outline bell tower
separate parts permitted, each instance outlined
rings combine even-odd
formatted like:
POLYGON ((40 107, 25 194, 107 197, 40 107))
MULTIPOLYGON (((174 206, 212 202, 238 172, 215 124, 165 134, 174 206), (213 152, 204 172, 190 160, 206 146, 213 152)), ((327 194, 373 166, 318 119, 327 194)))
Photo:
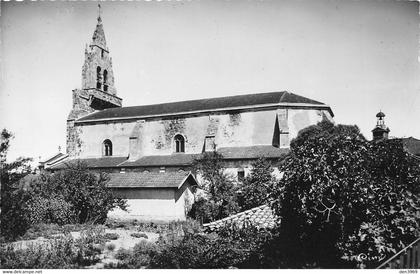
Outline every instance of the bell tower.
POLYGON ((101 15, 101 7, 98 3, 98 12, 97 23, 90 44, 85 46, 84 63, 82 69, 82 88, 73 90, 72 101, 73 99, 72 109, 67 120, 67 154, 73 156, 77 156, 79 150, 81 145, 78 139, 78 130, 75 124, 76 120, 95 111, 118 107, 122 107, 122 99, 117 96, 117 92, 114 83, 114 76, 112 66, 112 59, 108 48, 106 42, 104 30, 101 15))
POLYGON ((372 131, 373 137, 373 141, 388 139, 388 135, 390 131, 388 127, 385 125, 385 121, 384 120, 385 114, 381 111, 376 115, 377 119, 377 124, 373 130, 372 131))
POLYGON ((109 50, 106 44, 105 35, 100 12, 100 5, 98 5, 98 12, 97 23, 90 45, 86 45, 85 54, 85 61, 82 70, 82 88, 87 90, 92 89, 96 89, 112 95, 116 95, 116 90, 114 86, 114 80, 112 66, 112 58, 110 57, 109 50))

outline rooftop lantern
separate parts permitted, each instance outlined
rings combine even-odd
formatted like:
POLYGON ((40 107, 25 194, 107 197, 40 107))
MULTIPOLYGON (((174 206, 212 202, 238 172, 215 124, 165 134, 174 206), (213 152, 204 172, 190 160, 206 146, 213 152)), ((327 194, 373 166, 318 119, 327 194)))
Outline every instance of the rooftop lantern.
POLYGON ((376 127, 372 130, 373 136, 373 140, 376 141, 387 139, 388 139, 388 135, 390 131, 388 127, 386 127, 384 119, 385 115, 381 110, 380 112, 376 114, 377 119, 377 123, 376 127))

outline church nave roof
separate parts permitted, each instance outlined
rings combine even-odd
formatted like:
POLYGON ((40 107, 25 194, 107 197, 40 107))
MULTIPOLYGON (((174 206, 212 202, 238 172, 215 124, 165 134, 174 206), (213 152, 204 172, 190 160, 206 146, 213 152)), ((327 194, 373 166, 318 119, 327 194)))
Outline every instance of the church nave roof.
POLYGON ((281 105, 303 107, 307 106, 325 108, 333 115, 332 111, 328 105, 296 94, 284 91, 274 92, 223 97, 185 101, 148 105, 114 108, 99 111, 83 117, 77 120, 78 123, 100 121, 135 119, 153 117, 159 117, 177 115, 191 114, 221 111, 249 109, 262 107, 283 106, 281 105))

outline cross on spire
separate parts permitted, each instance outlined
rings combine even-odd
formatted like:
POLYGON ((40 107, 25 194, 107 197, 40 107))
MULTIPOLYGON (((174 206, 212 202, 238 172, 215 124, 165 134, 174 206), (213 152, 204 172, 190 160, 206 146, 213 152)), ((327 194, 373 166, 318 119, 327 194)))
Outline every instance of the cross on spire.
POLYGON ((100 23, 101 19, 101 6, 102 5, 98 4, 98 20, 100 23))

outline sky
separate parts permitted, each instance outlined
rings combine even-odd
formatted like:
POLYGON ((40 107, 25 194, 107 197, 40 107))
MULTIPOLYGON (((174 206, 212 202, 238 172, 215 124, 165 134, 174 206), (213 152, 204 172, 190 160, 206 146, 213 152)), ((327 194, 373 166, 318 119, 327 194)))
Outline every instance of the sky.
MULTIPOLYGON (((104 30, 112 59, 117 95, 123 99, 123 106, 142 105, 196 99, 286 90, 330 105, 335 115, 335 123, 358 125, 366 138, 371 139, 371 131, 376 123, 376 113, 383 110, 392 137, 420 137, 419 4, 415 1, 242 1, 179 1, 101 2, 104 30)), ((0 128, 6 128, 15 134, 8 156, 10 161, 20 156, 32 157, 37 161, 57 153, 59 145, 65 151, 67 114, 71 111, 72 89, 80 88, 85 45, 91 41, 98 14, 97 2, 89 1, 63 2, 7 2, 1 1, 0 98, 0 128)))

